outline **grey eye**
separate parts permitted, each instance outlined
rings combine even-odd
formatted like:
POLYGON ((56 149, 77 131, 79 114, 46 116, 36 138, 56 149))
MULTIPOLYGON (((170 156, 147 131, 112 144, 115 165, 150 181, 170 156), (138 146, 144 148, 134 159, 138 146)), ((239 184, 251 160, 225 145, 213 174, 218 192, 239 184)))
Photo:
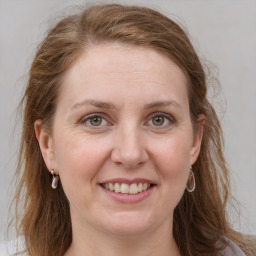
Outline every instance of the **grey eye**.
POLYGON ((102 117, 96 116, 93 117, 88 120, 90 123, 90 125, 95 126, 100 126, 102 123, 102 117))
POLYGON ((161 116, 156 116, 152 118, 152 123, 156 126, 162 126, 163 125, 165 121, 165 117, 161 116))

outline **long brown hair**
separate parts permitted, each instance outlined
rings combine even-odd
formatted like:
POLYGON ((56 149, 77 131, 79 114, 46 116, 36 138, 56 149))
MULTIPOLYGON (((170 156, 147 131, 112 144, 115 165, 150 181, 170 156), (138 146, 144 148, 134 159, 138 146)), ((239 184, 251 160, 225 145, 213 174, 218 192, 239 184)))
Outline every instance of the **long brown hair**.
POLYGON ((191 119, 195 129, 198 117, 201 113, 205 116, 204 133, 200 155, 193 167, 197 186, 196 190, 192 193, 185 192, 174 213, 174 227, 173 231, 176 242, 182 255, 218 255, 225 245, 224 240, 221 247, 216 246, 216 242, 225 237, 230 238, 246 251, 246 246, 238 234, 231 227, 226 216, 226 206, 230 197, 229 190, 229 172, 223 154, 223 140, 221 127, 217 116, 213 108, 207 99, 207 88, 205 72, 193 47, 184 31, 174 22, 156 11, 143 7, 112 4, 110 5, 96 5, 64 18, 50 31, 39 47, 29 72, 29 80, 21 104, 24 112, 23 130, 16 176, 20 177, 15 196, 16 208, 16 220, 17 236, 24 236, 25 240, 26 253, 30 256, 62 256, 71 244, 72 240, 72 230, 69 209, 69 203, 60 184, 57 190, 51 189, 50 184, 51 177, 43 160, 34 130, 34 121, 41 119, 43 126, 51 132, 57 100, 60 93, 63 75, 80 55, 85 50, 91 45, 106 42, 117 42, 148 47, 158 51, 171 59, 182 69, 188 80, 188 93, 191 119))

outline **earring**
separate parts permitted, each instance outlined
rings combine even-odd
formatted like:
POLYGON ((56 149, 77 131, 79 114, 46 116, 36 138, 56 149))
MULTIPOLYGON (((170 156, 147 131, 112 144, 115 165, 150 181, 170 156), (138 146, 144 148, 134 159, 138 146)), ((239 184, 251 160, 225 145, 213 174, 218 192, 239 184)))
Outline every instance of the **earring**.
POLYGON ((53 168, 51 171, 52 177, 52 181, 51 185, 53 189, 56 189, 58 185, 59 177, 59 175, 55 174, 55 172, 53 168))
POLYGON ((186 187, 187 191, 191 193, 192 192, 195 190, 196 186, 195 178, 194 174, 192 170, 192 167, 190 167, 190 177, 188 181, 188 183, 192 184, 191 183, 191 179, 193 183, 193 187, 191 188, 188 187, 188 184, 186 187))

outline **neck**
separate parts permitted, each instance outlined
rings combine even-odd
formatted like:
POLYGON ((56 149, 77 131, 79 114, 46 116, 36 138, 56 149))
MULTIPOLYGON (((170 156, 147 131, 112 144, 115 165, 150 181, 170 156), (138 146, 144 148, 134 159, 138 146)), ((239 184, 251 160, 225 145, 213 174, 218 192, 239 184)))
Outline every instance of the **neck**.
POLYGON ((170 226, 166 224, 156 230, 152 230, 135 235, 118 235, 95 230, 92 230, 87 226, 85 231, 81 226, 79 228, 73 225, 73 239, 72 244, 64 256, 101 256, 105 255, 118 256, 128 256, 132 255, 141 256, 151 256, 155 255, 162 256, 180 256, 180 252, 174 239, 172 233, 170 226))

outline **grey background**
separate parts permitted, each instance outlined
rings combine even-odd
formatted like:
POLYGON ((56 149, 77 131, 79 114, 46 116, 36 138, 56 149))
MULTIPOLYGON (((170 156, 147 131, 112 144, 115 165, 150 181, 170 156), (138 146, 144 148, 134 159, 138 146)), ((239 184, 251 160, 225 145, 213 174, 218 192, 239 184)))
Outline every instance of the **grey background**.
MULTIPOLYGON (((191 0, 141 1, 117 1, 115 2, 142 4, 156 9, 173 18, 187 28, 191 38, 202 59, 208 59, 218 67, 213 69, 218 75, 222 87, 222 91, 217 99, 212 97, 213 102, 216 106, 223 126, 226 142, 225 154, 232 170, 232 190, 235 196, 241 204, 240 209, 240 220, 237 214, 230 212, 230 218, 235 228, 246 233, 256 233, 256 115, 256 25, 256 0, 191 0)), ((13 189, 10 183, 14 172, 18 148, 18 142, 20 134, 19 122, 16 121, 16 108, 26 82, 28 69, 37 45, 43 37, 48 27, 54 22, 56 15, 61 15, 68 12, 66 7, 72 5, 83 4, 87 1, 77 0, 0 0, 0 115, 1 121, 0 142, 0 241, 3 241, 7 222, 7 215, 13 189)))

